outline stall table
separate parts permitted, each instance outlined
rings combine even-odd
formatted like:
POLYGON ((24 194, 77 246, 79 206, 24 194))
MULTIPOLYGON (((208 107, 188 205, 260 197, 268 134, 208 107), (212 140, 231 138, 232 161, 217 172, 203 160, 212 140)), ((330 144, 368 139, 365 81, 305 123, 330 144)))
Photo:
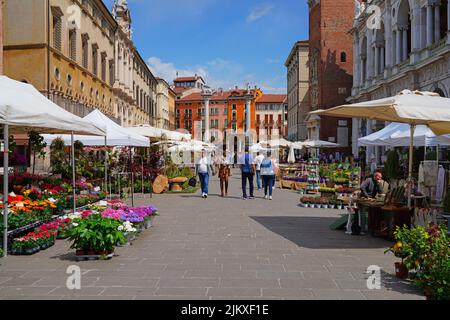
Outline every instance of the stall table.
POLYGON ((394 232, 398 226, 405 226, 410 227, 413 210, 405 206, 399 206, 387 205, 382 202, 366 199, 360 199, 357 201, 359 210, 363 210, 363 208, 367 208, 368 216, 368 230, 371 235, 379 237, 385 237, 389 239, 394 239, 394 232))

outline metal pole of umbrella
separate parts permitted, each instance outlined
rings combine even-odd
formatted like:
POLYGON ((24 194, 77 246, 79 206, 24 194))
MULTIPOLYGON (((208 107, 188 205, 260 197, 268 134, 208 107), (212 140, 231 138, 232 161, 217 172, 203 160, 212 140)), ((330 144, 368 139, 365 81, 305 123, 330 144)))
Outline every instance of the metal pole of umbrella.
POLYGON ((9 176, 8 178, 9 158, 9 125, 5 123, 4 128, 4 161, 3 166, 4 166, 3 189, 3 221, 4 225, 3 230, 3 245, 4 257, 8 256, 7 255, 8 249, 8 187, 8 182, 9 176))
POLYGON ((76 209, 76 178, 75 159, 74 139, 74 134, 72 131, 71 136, 71 145, 72 165, 72 177, 73 197, 73 212, 75 215, 76 209))
POLYGON ((412 186, 412 179, 413 159, 413 151, 414 147, 413 143, 414 137, 414 133, 416 125, 411 123, 410 128, 410 139, 409 158, 409 162, 408 181, 408 207, 410 210, 411 206, 412 186))

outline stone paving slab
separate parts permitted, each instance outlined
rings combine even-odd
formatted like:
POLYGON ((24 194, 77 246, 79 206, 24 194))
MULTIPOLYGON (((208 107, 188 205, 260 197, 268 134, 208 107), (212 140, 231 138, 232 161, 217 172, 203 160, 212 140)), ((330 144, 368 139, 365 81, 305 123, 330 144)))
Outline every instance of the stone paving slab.
POLYGON ((52 299, 56 300, 87 299, 142 299, 146 300, 187 299, 199 300, 282 299, 297 300, 324 299, 391 299, 425 299, 420 291, 409 282, 399 281, 393 275, 396 258, 383 252, 391 243, 385 240, 368 236, 350 236, 341 231, 330 230, 328 226, 339 217, 340 211, 302 208, 298 207, 299 195, 291 190, 275 189, 273 202, 262 199, 263 193, 255 191, 256 200, 241 200, 239 173, 230 182, 230 198, 218 197, 218 178, 211 178, 211 196, 204 200, 198 195, 156 195, 151 199, 137 199, 135 205, 151 203, 159 208, 161 215, 155 221, 155 226, 143 232, 131 246, 117 248, 113 259, 106 261, 76 261, 67 241, 59 240, 55 246, 32 256, 11 256, 0 260, 0 299, 52 299), (379 265, 382 269, 382 290, 368 290, 366 283, 367 276, 366 272, 368 265, 379 265), (82 275, 82 290, 70 290, 65 287, 67 276, 66 269, 72 265, 79 265, 82 275))

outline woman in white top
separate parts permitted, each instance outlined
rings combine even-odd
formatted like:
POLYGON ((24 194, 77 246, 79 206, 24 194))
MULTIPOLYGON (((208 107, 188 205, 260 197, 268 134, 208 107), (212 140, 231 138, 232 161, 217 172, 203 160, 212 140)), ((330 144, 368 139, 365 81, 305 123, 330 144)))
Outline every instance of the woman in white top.
POLYGON ((264 192, 265 194, 264 199, 267 199, 272 200, 272 196, 273 188, 275 177, 278 171, 278 166, 275 160, 271 158, 271 151, 268 151, 267 154, 261 163, 261 175, 263 182, 264 188, 264 192), (269 195, 268 193, 269 190, 269 195))

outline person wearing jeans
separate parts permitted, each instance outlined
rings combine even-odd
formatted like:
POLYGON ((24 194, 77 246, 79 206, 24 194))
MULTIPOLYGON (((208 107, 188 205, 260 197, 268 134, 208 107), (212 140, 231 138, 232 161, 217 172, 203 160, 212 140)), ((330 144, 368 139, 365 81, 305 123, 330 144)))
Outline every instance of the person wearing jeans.
POLYGON ((240 161, 242 177, 242 183, 243 199, 247 199, 247 191, 246 193, 247 185, 247 179, 249 182, 249 187, 250 195, 249 199, 254 199, 253 188, 254 190, 254 178, 255 168, 253 156, 249 153, 249 149, 247 145, 245 148, 245 154, 241 157, 240 161))
POLYGON ((202 152, 202 156, 198 161, 196 165, 196 173, 199 177, 200 182, 202 191, 202 198, 206 198, 208 197, 209 187, 209 179, 210 175, 214 175, 214 170, 209 157, 208 157, 205 149, 203 149, 202 152))
MULTIPOLYGON (((258 152, 256 157, 255 159, 256 175, 257 187, 259 192, 261 189, 261 179, 260 170, 261 162, 263 161, 264 157, 263 155, 258 152)), ((264 188, 264 183, 263 186, 264 188)))
POLYGON ((272 200, 272 195, 274 182, 275 180, 275 176, 278 170, 278 167, 274 159, 271 158, 271 153, 272 152, 268 151, 266 156, 262 162, 261 165, 261 176, 263 180, 264 188, 264 192, 265 194, 264 199, 267 199, 272 200))

